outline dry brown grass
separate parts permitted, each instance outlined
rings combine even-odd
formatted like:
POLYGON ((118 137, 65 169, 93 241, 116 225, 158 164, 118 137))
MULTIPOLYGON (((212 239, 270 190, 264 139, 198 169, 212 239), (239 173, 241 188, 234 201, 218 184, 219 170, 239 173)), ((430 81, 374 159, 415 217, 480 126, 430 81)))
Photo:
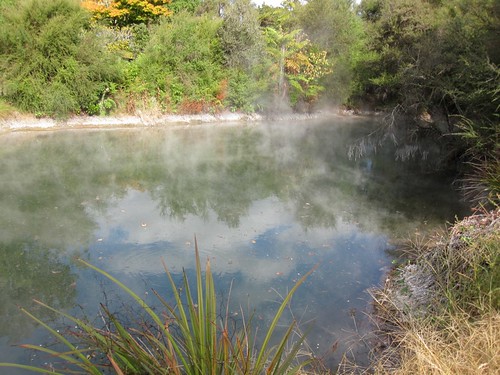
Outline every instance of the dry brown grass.
POLYGON ((416 257, 407 264, 396 269, 390 274, 384 288, 372 291, 375 311, 374 316, 379 328, 379 342, 373 346, 374 361, 370 368, 344 367, 342 373, 365 373, 406 375, 413 374, 500 374, 500 208, 489 212, 484 211, 458 222, 448 231, 447 235, 414 245, 412 251, 416 257))
POLYGON ((12 106, 6 102, 4 100, 0 99, 0 120, 6 119, 15 115, 16 111, 16 109, 12 106))
POLYGON ((380 363, 375 369, 375 374, 395 374, 399 375, 414 374, 440 374, 444 375, 465 374, 500 374, 500 315, 497 311, 472 322, 467 315, 454 315, 447 323, 446 328, 437 331, 435 324, 427 322, 409 328, 399 342, 399 366, 391 368, 380 363))

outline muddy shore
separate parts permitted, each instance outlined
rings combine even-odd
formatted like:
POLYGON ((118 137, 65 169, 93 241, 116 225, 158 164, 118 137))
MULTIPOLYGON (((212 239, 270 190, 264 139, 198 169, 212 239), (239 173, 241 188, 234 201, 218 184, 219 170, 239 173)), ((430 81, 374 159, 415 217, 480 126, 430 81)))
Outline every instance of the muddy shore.
POLYGON ((201 124, 212 124, 223 123, 227 124, 236 123, 252 123, 264 121, 278 121, 307 120, 325 118, 351 116, 356 115, 350 111, 339 110, 337 111, 327 111, 317 112, 310 114, 298 114, 294 113, 286 114, 267 114, 269 115, 237 113, 228 112, 217 114, 201 114, 187 115, 138 113, 133 115, 99 116, 76 116, 66 119, 60 120, 49 118, 37 118, 31 115, 15 114, 5 119, 0 119, 0 131, 31 131, 78 129, 122 128, 133 127, 153 127, 176 126, 185 126, 201 124))

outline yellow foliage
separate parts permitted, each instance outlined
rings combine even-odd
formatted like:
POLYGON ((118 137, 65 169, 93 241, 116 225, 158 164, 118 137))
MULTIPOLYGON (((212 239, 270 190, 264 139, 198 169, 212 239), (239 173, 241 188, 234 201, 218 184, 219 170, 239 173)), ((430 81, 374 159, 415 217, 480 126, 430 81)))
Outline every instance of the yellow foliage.
POLYGON ((120 26, 124 26, 128 24, 146 22, 149 20, 157 18, 161 16, 168 16, 173 13, 165 6, 172 0, 83 0, 80 5, 91 12, 96 19, 108 19, 114 24, 120 26))

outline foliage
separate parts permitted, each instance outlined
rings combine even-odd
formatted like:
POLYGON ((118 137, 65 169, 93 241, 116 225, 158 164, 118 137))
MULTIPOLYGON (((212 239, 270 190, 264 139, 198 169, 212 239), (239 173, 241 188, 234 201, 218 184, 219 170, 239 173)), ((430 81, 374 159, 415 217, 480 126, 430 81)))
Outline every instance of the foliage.
POLYGON ((489 59, 489 36, 493 30, 498 29, 498 13, 492 1, 480 2, 473 0, 454 0, 447 3, 403 0, 371 0, 362 2, 360 12, 366 23, 367 33, 371 36, 368 42, 368 59, 359 63, 358 72, 364 72, 357 77, 362 81, 364 94, 372 95, 382 104, 399 104, 414 114, 418 114, 425 110, 434 110, 438 109, 448 115, 483 116, 490 117, 494 112, 492 91, 498 87, 498 71, 494 62, 489 59))
POLYGON ((6 119, 10 117, 14 114, 15 110, 15 108, 4 101, 5 100, 0 99, 0 119, 6 119))
POLYGON ((248 71, 257 64, 262 57, 264 50, 264 41, 261 29, 259 27, 256 10, 254 9, 249 0, 236 0, 228 6, 223 15, 223 22, 219 32, 220 41, 223 52, 226 65, 233 68, 239 68, 248 71))
MULTIPOLYGON (((431 121, 418 124, 413 133, 432 129, 434 135, 456 130, 461 119, 470 120, 475 134, 480 134, 486 123, 491 128, 499 122, 493 115, 497 110, 499 82, 497 36, 500 28, 498 4, 493 0, 412 1, 408 0, 365 0, 358 6, 351 0, 286 1, 279 7, 262 6, 256 10, 250 1, 148 0, 86 0, 81 4, 103 22, 94 23, 91 29, 82 12, 77 10, 65 19, 80 33, 72 33, 62 27, 51 33, 64 35, 56 49, 61 56, 65 50, 75 60, 40 61, 42 74, 27 69, 47 56, 43 50, 18 64, 9 57, 9 53, 2 53, 2 91, 8 100, 39 115, 85 111, 93 113, 110 81, 117 82, 116 68, 124 68, 126 90, 118 90, 112 99, 116 106, 133 110, 140 101, 165 111, 217 111, 223 108, 251 110, 269 107, 307 109, 322 98, 327 104, 342 104, 392 110, 419 120, 430 116, 431 121), (44 70, 56 62, 63 66, 66 78, 60 77, 44 70), (119 66, 111 62, 109 54, 101 53, 104 44, 110 53, 130 62, 119 66), (94 85, 81 84, 81 76, 92 81, 94 85), (85 51, 75 57, 76 43, 85 51), (433 117, 444 117, 446 122, 433 122, 433 117), (100 65, 98 74, 92 69, 95 64, 100 65), (86 69, 81 73, 81 58, 86 69)), ((23 7, 13 8, 11 0, 1 0, 0 19, 10 15, 3 23, 2 51, 17 44, 19 51, 27 42, 12 35, 27 35, 22 29, 23 22, 12 20, 12 14, 20 13, 23 7)), ((463 142, 451 141, 459 155, 467 145, 463 142)))
POLYGON ((82 111, 88 111, 90 107, 98 102, 99 98, 111 81, 117 81, 119 77, 118 71, 113 59, 105 52, 92 32, 88 29, 89 21, 84 11, 73 0, 24 0, 15 6, 2 8, 2 16, 4 20, 0 26, 0 67, 4 97, 20 108, 41 115, 65 116, 82 111))
POLYGON ((169 9, 175 14, 182 12, 187 12, 191 14, 194 14, 196 10, 201 6, 199 5, 203 3, 206 1, 196 0, 171 0, 171 1, 168 6, 169 9))
POLYGON ((242 110, 246 112, 254 112, 259 102, 259 98, 267 92, 267 79, 266 68, 268 64, 265 58, 265 43, 264 36, 259 24, 257 12, 249 0, 238 0, 225 6, 222 18, 222 24, 218 32, 224 64, 227 69, 227 92, 225 96, 225 104, 232 110, 242 110))
POLYGON ((354 71, 354 92, 350 102, 360 106, 366 104, 371 108, 387 110, 386 133, 398 134, 394 141, 416 151, 425 142, 432 141, 443 151, 441 159, 433 160, 436 166, 450 165, 464 161, 471 166, 463 180, 469 183, 467 196, 480 203, 497 200, 498 183, 492 176, 498 168, 498 115, 500 78, 498 49, 493 48, 494 40, 498 41, 498 32, 500 28, 500 8, 497 1, 459 0, 439 1, 383 0, 364 0, 358 9, 365 26, 365 50, 356 61, 354 71))
POLYGON ((182 13, 174 17, 171 22, 164 22, 156 28, 144 52, 136 61, 137 69, 137 77, 132 86, 132 90, 141 90, 157 97, 163 108, 172 111, 184 108, 186 112, 197 112, 206 111, 219 105, 217 97, 220 92, 223 78, 221 52, 216 35, 221 23, 207 16, 193 16, 186 13, 182 13))
POLYGON ((421 257, 421 261, 426 262, 426 266, 431 267, 435 275, 438 286, 445 294, 448 300, 445 307, 453 312, 462 311, 467 311, 472 315, 491 310, 500 311, 500 242, 498 237, 500 210, 496 209, 489 212, 480 212, 455 224, 451 230, 445 246, 440 246, 421 257))
POLYGON ((230 69, 228 72, 228 81, 227 94, 224 98, 226 104, 231 111, 241 110, 249 113, 254 112, 257 104, 259 95, 263 90, 259 84, 260 83, 257 79, 252 79, 251 75, 244 71, 239 69, 230 69))
POLYGON ((446 329, 438 329, 431 320, 414 322, 414 326, 404 331, 398 341, 400 348, 398 352, 393 354, 391 360, 387 359, 388 355, 375 366, 374 374, 381 375, 390 374, 403 375, 440 373, 445 374, 467 374, 474 375, 495 374, 500 371, 500 360, 496 344, 500 339, 500 313, 492 312, 472 321, 467 314, 458 314, 444 317, 446 321, 446 329))
POLYGON ((222 17, 227 6, 230 4, 231 0, 202 0, 198 8, 196 10, 194 14, 201 15, 205 14, 214 17, 222 18, 222 17))
POLYGON ((125 60, 131 61, 137 58, 143 51, 149 39, 150 28, 144 24, 135 24, 118 28, 95 23, 92 26, 92 32, 99 36, 100 42, 105 45, 107 50, 112 54, 117 55, 125 60))
POLYGON ((307 105, 309 111, 312 105, 318 99, 319 95, 325 88, 319 84, 319 79, 331 72, 330 68, 330 64, 327 60, 326 55, 326 51, 321 51, 316 48, 306 39, 302 48, 285 61, 285 72, 287 73, 290 84, 292 88, 290 95, 292 105, 296 106, 300 103, 307 105))
MULTIPOLYGON (((295 11, 294 13, 293 8, 289 9, 285 7, 277 7, 269 6, 265 4, 258 8, 260 26, 265 29, 265 28, 270 27, 276 29, 282 28, 283 29, 289 30, 297 27, 297 21, 295 11)), ((300 4, 299 7, 300 10, 300 4)))
POLYGON ((300 336, 290 347, 286 346, 295 333, 295 321, 288 327, 276 346, 270 346, 281 317, 296 290, 310 274, 312 270, 302 277, 292 288, 281 304, 264 336, 260 349, 257 349, 256 332, 252 326, 252 319, 244 319, 238 330, 231 322, 227 308, 222 318, 218 313, 215 288, 209 260, 207 262, 203 278, 197 244, 195 240, 196 272, 196 281, 194 289, 185 272, 183 272, 183 296, 164 263, 165 270, 174 296, 175 304, 171 304, 155 292, 164 309, 163 315, 159 314, 134 292, 108 273, 80 259, 79 263, 91 268, 106 277, 132 297, 150 321, 141 324, 141 329, 127 328, 106 307, 102 306, 103 317, 106 321, 103 329, 95 327, 87 322, 57 310, 39 301, 39 305, 68 319, 78 326, 82 332, 73 333, 82 341, 80 345, 72 343, 69 337, 64 336, 24 309, 22 311, 43 326, 63 344, 67 347, 68 351, 62 352, 36 345, 23 345, 23 347, 49 354, 65 362, 62 369, 45 369, 0 362, 0 367, 19 367, 45 373, 73 373, 67 366, 79 368, 90 374, 100 374, 103 366, 110 367, 118 374, 260 374, 264 373, 285 374, 296 374, 307 362, 298 362, 297 354, 304 337, 300 336), (106 363, 95 363, 91 358, 98 358, 106 363), (84 349, 78 349, 83 344, 84 349))
POLYGON ((341 104, 346 102, 351 94, 355 85, 353 72, 359 58, 365 52, 364 47, 365 39, 361 19, 355 14, 352 0, 340 0, 336 1, 324 0, 310 0, 304 7, 297 9, 299 24, 313 44, 317 45, 317 49, 326 51, 328 60, 332 68, 330 74, 326 75, 320 82, 325 89, 325 93, 329 100, 341 104))
POLYGON ((120 27, 127 26, 134 24, 147 23, 158 20, 159 18, 171 15, 172 13, 167 7, 171 0, 113 0, 105 2, 101 0, 84 0, 81 5, 92 13, 97 20, 103 20, 107 22, 111 25, 120 27))
POLYGON ((310 107, 315 101, 322 90, 319 81, 322 77, 330 72, 330 66, 326 58, 326 52, 319 50, 308 40, 300 29, 297 29, 287 32, 269 27, 265 29, 265 34, 267 39, 268 53, 271 57, 272 64, 271 69, 271 73, 276 83, 275 90, 279 102, 278 106, 282 105, 286 99, 290 98, 290 102, 295 109, 299 109, 300 105, 305 105, 307 110, 311 109, 310 107))
MULTIPOLYGON (((455 134, 465 141, 467 149, 466 154, 468 159, 466 165, 466 172, 462 180, 462 190, 466 199, 476 206, 492 207, 498 207, 500 204, 500 158, 498 154, 500 147, 500 125, 497 120, 491 121, 487 119, 473 121, 465 117, 461 117, 461 119, 457 126, 460 131, 455 134)), ((500 99, 497 92, 496 99, 500 99)))
POLYGON ((371 71, 367 74, 364 91, 375 96, 377 100, 385 103, 402 102, 409 106, 422 100, 419 94, 415 92, 414 87, 424 88, 426 84, 426 78, 415 71, 425 59, 419 60, 425 37, 433 31, 433 19, 428 16, 434 12, 432 5, 426 2, 414 2, 407 0, 377 0, 379 1, 362 2, 361 7, 362 15, 367 22, 366 26, 368 34, 372 36, 368 46, 371 53, 368 60, 359 62, 365 65, 360 68, 371 71), (405 91, 404 84, 409 84, 405 91), (418 78, 419 82, 414 82, 418 78))

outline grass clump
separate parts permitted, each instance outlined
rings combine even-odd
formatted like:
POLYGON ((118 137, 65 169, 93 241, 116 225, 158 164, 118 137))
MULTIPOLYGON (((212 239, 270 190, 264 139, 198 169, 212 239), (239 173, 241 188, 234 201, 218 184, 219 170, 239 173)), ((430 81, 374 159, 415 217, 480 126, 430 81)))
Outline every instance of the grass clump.
MULTIPOLYGON (((436 329, 435 323, 423 321, 411 327, 401 339, 402 349, 400 367, 392 373, 399 374, 498 374, 500 367, 500 356, 498 352, 498 344, 500 340, 500 314, 492 312, 472 321, 467 313, 449 315, 445 321, 446 327, 442 329, 436 329)), ((378 373, 388 373, 387 369, 379 369, 378 373)))
POLYGON ((105 373, 128 374, 291 374, 299 372, 309 361, 309 357, 299 360, 299 349, 305 337, 297 332, 295 322, 290 324, 283 335, 276 341, 275 335, 279 320, 296 290, 313 270, 301 278, 292 288, 279 307, 260 344, 257 343, 257 329, 252 328, 252 319, 242 318, 242 324, 232 325, 228 308, 221 315, 217 310, 218 305, 209 259, 206 264, 204 277, 197 244, 195 239, 196 275, 194 289, 184 271, 183 275, 183 295, 179 290, 165 264, 165 271, 174 296, 173 304, 154 292, 163 307, 160 315, 140 297, 121 282, 106 272, 79 258, 78 262, 100 273, 118 286, 134 300, 147 320, 134 327, 125 326, 114 314, 102 305, 102 317, 105 323, 103 328, 96 327, 86 321, 54 309, 39 301, 39 305, 61 315, 80 328, 66 337, 23 309, 25 313, 48 330, 65 348, 64 352, 36 345, 23 345, 23 347, 49 354, 61 365, 57 369, 54 363, 48 369, 9 363, 0 363, 0 367, 17 367, 43 373, 58 374, 83 373, 96 375, 105 373), (292 342, 293 335, 299 337, 292 342))
POLYGON ((381 331, 378 351, 374 351, 376 360, 370 370, 378 374, 500 374, 500 354, 498 347, 500 340, 500 208, 493 211, 478 213, 456 223, 447 233, 426 243, 413 244, 412 252, 416 255, 409 263, 396 269, 388 279, 383 289, 374 291, 375 313, 381 331))

